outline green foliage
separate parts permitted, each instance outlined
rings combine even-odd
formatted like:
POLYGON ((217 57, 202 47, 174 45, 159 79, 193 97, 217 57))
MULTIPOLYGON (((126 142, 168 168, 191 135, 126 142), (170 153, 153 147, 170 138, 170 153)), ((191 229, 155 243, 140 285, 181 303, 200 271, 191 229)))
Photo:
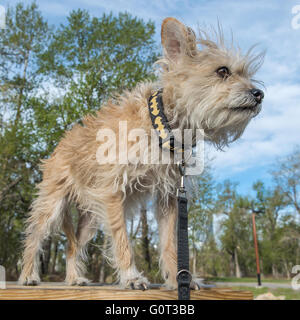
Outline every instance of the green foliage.
POLYGON ((298 145, 294 151, 294 152, 278 161, 272 173, 275 182, 278 188, 284 195, 289 204, 294 207, 294 208, 300 215, 300 201, 299 197, 300 179, 300 148, 298 145))
POLYGON ((29 101, 36 94, 41 76, 37 71, 36 64, 39 55, 46 48, 49 38, 49 29, 47 23, 44 19, 34 3, 25 8, 20 2, 14 9, 9 9, 7 13, 7 29, 1 30, 0 45, 1 49, 0 60, 0 86, 1 90, 0 105, 2 124, 0 131, 0 187, 1 191, 0 200, 0 241, 1 245, 0 256, 0 263, 6 266, 9 273, 11 268, 13 273, 17 272, 17 264, 20 254, 20 241, 23 228, 23 219, 31 203, 35 183, 39 178, 37 167, 39 155, 33 147, 39 137, 33 135, 28 119, 29 101))
MULTIPOLYGON (((156 77, 150 70, 156 56, 156 50, 153 39, 154 25, 152 21, 146 22, 127 13, 120 13, 117 17, 111 14, 93 18, 86 10, 71 11, 66 24, 57 27, 49 26, 35 3, 25 6, 21 2, 7 11, 7 28, 0 31, 0 124, 0 222, 0 264, 5 265, 9 277, 16 277, 19 271, 18 262, 20 257, 22 233, 24 226, 24 220, 34 196, 36 183, 41 180, 41 175, 38 167, 41 159, 47 158, 52 152, 66 130, 88 113, 98 110, 103 102, 116 92, 121 93, 125 88, 130 89, 143 80, 152 80, 156 77)), ((45 256, 50 254, 50 264, 60 264, 64 259, 63 249, 65 242, 64 236, 58 240, 50 238, 45 249, 45 254, 42 258, 45 270, 49 270, 45 256), (54 259, 53 251, 58 251, 54 259), (52 254, 46 251, 52 250, 52 254)), ((90 270, 98 274, 101 260, 90 261, 90 270)), ((94 245, 102 245, 103 239, 100 232, 94 240, 94 245)), ((64 268, 57 266, 61 273, 64 268)))

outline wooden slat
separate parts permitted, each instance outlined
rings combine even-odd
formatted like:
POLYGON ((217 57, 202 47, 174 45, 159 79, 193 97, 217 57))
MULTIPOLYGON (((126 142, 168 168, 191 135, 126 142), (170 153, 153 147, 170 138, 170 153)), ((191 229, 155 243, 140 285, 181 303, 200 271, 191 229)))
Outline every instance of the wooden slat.
MULTIPOLYGON (((20 286, 14 283, 9 283, 6 289, 0 290, 0 300, 177 300, 177 290, 167 290, 163 288, 146 290, 147 291, 131 290, 122 290, 115 286, 89 285, 91 286, 79 287, 67 286, 62 283, 44 283, 36 287, 28 287, 20 286)), ((191 291, 191 300, 252 300, 253 296, 251 292, 247 291, 238 291, 227 288, 213 288, 209 289, 204 289, 197 291, 191 291)))

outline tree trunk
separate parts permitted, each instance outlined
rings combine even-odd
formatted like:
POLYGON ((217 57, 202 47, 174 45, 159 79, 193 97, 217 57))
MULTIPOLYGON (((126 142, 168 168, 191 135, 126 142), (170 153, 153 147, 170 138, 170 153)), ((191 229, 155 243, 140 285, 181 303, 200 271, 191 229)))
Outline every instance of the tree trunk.
POLYGON ((235 274, 236 278, 241 278, 241 273, 239 264, 238 257, 237 248, 235 248, 234 253, 234 258, 235 270, 235 274))
POLYGON ((229 264, 230 268, 230 276, 233 277, 235 273, 234 271, 235 267, 234 260, 234 256, 233 252, 230 256, 230 260, 229 264))
MULTIPOLYGON (((105 283, 105 259, 103 255, 102 254, 101 261, 99 275, 99 282, 101 283, 105 283)), ((107 249, 108 243, 108 238, 105 234, 104 236, 103 250, 104 254, 107 249)))
POLYGON ((21 107, 23 102, 22 100, 23 98, 26 80, 26 76, 29 60, 29 52, 27 52, 25 57, 23 74, 22 79, 22 85, 21 85, 17 100, 17 109, 16 116, 14 122, 14 128, 13 130, 15 131, 17 126, 20 119, 21 113, 21 107))
POLYGON ((287 279, 290 280, 291 279, 291 275, 288 265, 287 261, 285 259, 284 264, 284 266, 286 274, 287 279))
POLYGON ((263 260, 261 257, 260 262, 260 272, 262 279, 264 275, 264 267, 263 260))
POLYGON ((300 253, 300 247, 298 247, 298 249, 296 251, 296 265, 299 265, 300 263, 299 264, 300 259, 299 261, 300 253))
POLYGON ((141 214, 142 232, 142 247, 144 260, 147 262, 148 271, 152 270, 151 269, 151 259, 149 247, 149 241, 150 243, 148 236, 148 229, 147 214, 147 210, 143 208, 141 210, 141 214))
POLYGON ((274 278, 278 278, 278 271, 276 266, 273 262, 272 267, 272 275, 274 278))
POLYGON ((58 239, 56 239, 54 243, 54 253, 52 261, 51 274, 54 274, 55 272, 56 263, 58 250, 58 239))
POLYGON ((193 251, 192 266, 192 271, 193 275, 196 275, 196 268, 197 262, 197 258, 196 256, 197 252, 195 247, 193 247, 193 251))
POLYGON ((134 221, 133 217, 131 217, 130 222, 130 232, 129 237, 131 241, 133 239, 134 231, 133 229, 134 225, 134 221))
POLYGON ((22 180, 22 177, 20 177, 16 179, 10 183, 0 191, 0 203, 4 198, 6 193, 16 185, 22 180))
POLYGON ((44 246, 43 247, 43 251, 44 253, 42 259, 42 266, 43 264, 42 272, 45 276, 45 274, 48 274, 49 269, 49 265, 51 254, 51 248, 52 240, 50 236, 45 242, 44 246))

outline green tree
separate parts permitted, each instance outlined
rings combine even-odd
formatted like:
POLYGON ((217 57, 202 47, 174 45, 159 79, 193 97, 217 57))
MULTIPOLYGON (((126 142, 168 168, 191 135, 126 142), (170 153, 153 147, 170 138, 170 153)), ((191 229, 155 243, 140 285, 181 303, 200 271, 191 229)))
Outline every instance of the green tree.
POLYGON ((249 201, 248 197, 243 197, 238 195, 236 189, 236 184, 234 184, 229 181, 225 181, 224 184, 219 187, 220 189, 218 199, 218 204, 219 212, 226 216, 221 223, 222 234, 220 238, 223 250, 230 256, 230 275, 234 274, 238 278, 242 277, 242 274, 247 274, 249 271, 249 263, 248 258, 252 256, 251 247, 251 228, 249 210, 249 201))
POLYGON ((300 148, 298 145, 293 152, 289 155, 278 161, 275 168, 272 173, 275 182, 277 186, 281 191, 287 197, 289 204, 293 206, 300 215, 300 201, 299 197, 300 187, 300 148))
MULTIPOLYGON (((208 166, 203 173, 198 177, 193 177, 189 179, 190 204, 188 212, 189 216, 189 240, 192 251, 192 270, 195 275, 197 271, 197 257, 203 248, 210 240, 214 238, 213 231, 213 213, 214 191, 214 184, 210 168, 208 166)), ((203 270, 204 274, 205 270, 203 270)))
POLYGON ((252 210, 258 212, 258 225, 262 235, 261 243, 262 251, 261 253, 263 262, 264 272, 272 272, 273 277, 277 278, 279 276, 279 272, 278 268, 281 263, 280 245, 279 244, 283 234, 279 227, 280 215, 283 209, 285 209, 288 204, 287 199, 281 189, 275 186, 274 188, 266 189, 264 185, 260 180, 253 185, 253 188, 256 192, 256 196, 252 210))
POLYGON ((278 250, 279 262, 281 266, 282 271, 286 276, 287 280, 291 278, 291 272, 294 265, 300 265, 300 227, 296 220, 294 215, 288 214, 282 217, 279 222, 278 231, 280 235, 280 239, 278 244, 279 248, 278 250))
MULTIPOLYGON (((110 14, 92 18, 86 10, 71 11, 66 24, 57 27, 49 27, 35 3, 26 6, 20 3, 14 8, 10 8, 7 13, 7 28, 0 31, 0 114, 0 147, 0 264, 5 265, 9 276, 16 276, 16 265, 20 255, 22 232, 24 225, 24 218, 34 197, 35 184, 42 179, 39 169, 39 160, 49 156, 66 130, 70 128, 86 114, 100 109, 102 103, 116 92, 121 93, 125 88, 130 89, 140 81, 155 79, 154 73, 149 72, 156 55, 153 37, 154 33, 154 22, 147 22, 125 13, 114 16, 110 14)), ((48 241, 45 245, 45 254, 41 258, 45 273, 52 271, 62 272, 64 268, 61 264, 63 257, 64 237, 59 237, 48 241)), ((101 272, 101 261, 93 258, 89 267, 97 273, 101 272)), ((100 234, 93 240, 96 246, 103 243, 104 237, 100 234)))
POLYGON ((37 94, 39 84, 42 79, 36 66, 39 56, 46 48, 49 40, 50 32, 48 25, 34 3, 26 7, 20 3, 16 7, 8 9, 6 19, 7 28, 0 31, 0 93, 0 105, 2 124, 0 130, 0 187, 2 191, 0 195, 0 241, 1 245, 0 256, 0 263, 6 266, 8 274, 17 272, 16 268, 18 259, 23 217, 28 210, 31 201, 34 184, 38 179, 37 162, 39 156, 34 148, 37 137, 33 134, 28 124, 29 110, 34 107, 30 103, 31 98, 37 94))
MULTIPOLYGON (((90 16, 87 11, 79 9, 70 13, 67 24, 59 27, 56 31, 52 42, 40 61, 40 70, 45 74, 49 75, 51 87, 55 92, 55 97, 52 98, 53 103, 49 105, 49 112, 57 120, 64 130, 76 121, 80 120, 85 114, 99 109, 102 103, 115 93, 120 93, 125 89, 130 89, 143 80, 151 80, 155 78, 151 68, 156 56, 153 38, 155 25, 151 22, 146 23, 142 20, 134 17, 127 13, 121 13, 117 16, 103 14, 100 18, 90 16)), ((37 113, 37 120, 40 120, 41 115, 37 113)))

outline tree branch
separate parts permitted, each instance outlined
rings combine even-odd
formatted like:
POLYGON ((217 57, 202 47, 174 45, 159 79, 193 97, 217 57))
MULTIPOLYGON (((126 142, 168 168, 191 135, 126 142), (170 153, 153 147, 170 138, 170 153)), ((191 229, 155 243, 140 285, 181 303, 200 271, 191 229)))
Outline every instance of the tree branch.
POLYGON ((17 179, 13 181, 8 185, 4 188, 2 190, 0 193, 0 202, 2 201, 6 193, 16 185, 22 180, 22 177, 21 177, 17 178, 17 179))

